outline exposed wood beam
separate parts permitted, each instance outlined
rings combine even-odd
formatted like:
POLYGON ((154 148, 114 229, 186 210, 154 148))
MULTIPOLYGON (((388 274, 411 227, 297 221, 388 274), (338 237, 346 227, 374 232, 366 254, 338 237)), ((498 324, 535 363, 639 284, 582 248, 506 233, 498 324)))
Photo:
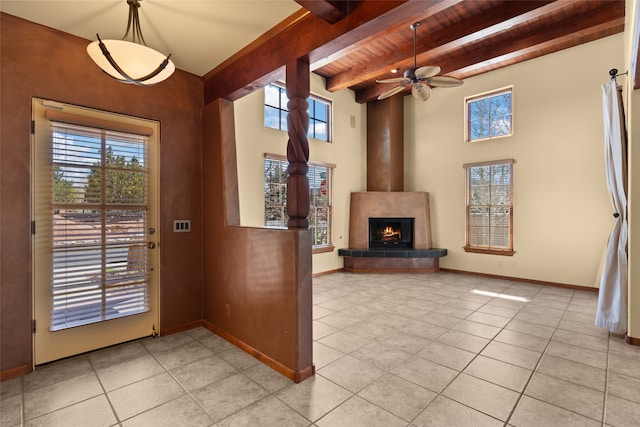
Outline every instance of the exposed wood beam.
MULTIPOLYGON (((248 81, 242 85, 248 87, 235 87, 226 93, 223 87, 229 80, 233 80, 233 73, 237 74, 239 78, 253 70, 242 70, 238 64, 242 61, 242 65, 247 66, 246 58, 251 57, 254 51, 264 50, 263 46, 270 41, 277 37, 281 33, 285 32, 310 15, 310 12, 302 8, 272 28, 260 37, 233 55, 215 68, 204 75, 203 78, 205 89, 205 105, 214 100, 220 98, 227 99, 232 101, 244 95, 240 93, 236 98, 229 96, 232 92, 236 91, 249 93, 270 82, 275 81, 285 76, 285 62, 269 71, 265 71, 261 77, 264 81, 264 85, 257 79, 248 81), (213 94, 207 97, 207 87, 216 86, 218 90, 209 89, 209 92, 213 94)), ((246 76, 242 80, 248 80, 246 76)))
MULTIPOLYGON (((488 66, 494 66, 502 63, 506 63, 518 56, 526 55, 541 49, 551 52, 563 49, 577 45, 578 43, 575 39, 575 34, 558 37, 556 39, 525 47, 519 50, 506 53, 502 55, 491 58, 485 61, 470 65, 453 71, 452 73, 456 75, 461 75, 478 74, 476 71, 488 66)), ((610 35, 616 34, 624 31, 624 17, 617 20, 586 28, 578 32, 583 39, 583 42, 592 40, 596 38, 601 38, 603 33, 610 35)))
MULTIPOLYGON (((597 38, 599 31, 614 34, 624 30, 624 2, 615 2, 602 6, 598 9, 565 18, 546 28, 544 32, 533 30, 508 40, 502 39, 491 44, 491 38, 482 41, 482 46, 468 45, 434 58, 433 63, 441 66, 443 74, 448 74, 462 79, 467 75, 475 75, 484 68, 493 69, 512 64, 515 57, 526 55, 528 59, 533 58, 532 53, 542 48, 545 54, 574 46, 586 40, 597 38), (575 39, 577 33, 583 40, 575 39)), ((356 101, 360 103, 368 102, 376 99, 378 95, 389 89, 389 85, 370 85, 356 92, 356 101)))
POLYGON ((343 49, 360 39, 368 37, 377 32, 380 28, 394 23, 420 11, 447 7, 461 0, 399 0, 397 1, 372 1, 364 2, 345 18, 333 25, 304 10, 294 15, 254 42, 204 76, 204 100, 205 104, 219 98, 235 100, 272 81, 264 76, 273 77, 275 72, 280 69, 293 58, 299 58, 308 54, 311 62, 316 58, 323 58, 343 49))
MULTIPOLYGON (((432 65, 431 57, 447 50, 455 48, 481 37, 486 37, 519 24, 542 14, 548 13, 566 6, 563 1, 506 1, 482 14, 471 17, 458 24, 433 33, 417 37, 417 51, 422 52, 419 56, 429 56, 428 64, 422 65, 432 65)), ((372 58, 367 67, 363 69, 353 69, 330 78, 326 82, 326 89, 333 92, 352 86, 361 82, 378 78, 387 78, 392 77, 388 73, 391 68, 405 69, 413 66, 413 46, 409 44, 397 48, 392 56, 387 55, 376 58, 372 58)), ((389 30, 397 31, 397 28, 389 30)))
POLYGON ((417 15, 424 19, 464 1, 465 0, 445 0, 435 2, 413 1, 401 8, 397 8, 392 12, 393 20, 388 17, 381 17, 378 22, 374 22, 371 28, 359 28, 343 36, 347 42, 340 42, 343 47, 336 50, 334 46, 322 47, 310 53, 310 57, 312 70, 315 70, 329 63, 333 62, 354 52, 378 38, 381 33, 397 31, 399 28, 408 27, 416 21, 417 15))
POLYGON ((300 5, 328 23, 333 24, 341 20, 349 14, 349 9, 354 7, 361 2, 359 1, 351 1, 347 0, 343 1, 317 0, 294 0, 300 5))

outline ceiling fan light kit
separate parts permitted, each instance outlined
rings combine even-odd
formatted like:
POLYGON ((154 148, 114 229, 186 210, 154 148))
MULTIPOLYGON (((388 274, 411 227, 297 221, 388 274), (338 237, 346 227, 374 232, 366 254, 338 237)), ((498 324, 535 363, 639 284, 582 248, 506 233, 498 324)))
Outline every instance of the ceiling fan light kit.
POLYGON ((404 77, 376 80, 377 83, 400 83, 400 85, 382 93, 377 99, 380 100, 390 97, 402 91, 409 86, 412 86, 411 90, 413 97, 421 101, 427 101, 431 94, 431 87, 455 87, 464 84, 461 80, 448 76, 439 76, 441 68, 437 66, 429 66, 417 67, 416 38, 416 29, 421 23, 417 22, 409 26, 413 30, 414 52, 414 67, 405 70, 404 77))
POLYGON ((141 32, 138 9, 140 8, 140 0, 126 0, 129 7, 129 15, 126 33, 121 40, 102 40, 97 33, 98 40, 91 43, 87 46, 87 52, 91 58, 105 73, 122 82, 134 84, 140 86, 147 86, 157 84, 171 76, 175 70, 175 66, 170 59, 171 53, 167 56, 151 48, 147 47, 141 32), (132 31, 131 41, 127 41, 130 31, 132 31))

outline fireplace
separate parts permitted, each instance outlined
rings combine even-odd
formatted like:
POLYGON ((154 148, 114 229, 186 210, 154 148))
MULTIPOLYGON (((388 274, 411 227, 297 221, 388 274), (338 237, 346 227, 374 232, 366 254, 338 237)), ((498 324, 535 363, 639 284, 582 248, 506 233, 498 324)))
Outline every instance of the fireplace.
POLYGON ((373 218, 369 217, 369 243, 368 247, 371 249, 413 249, 414 222, 414 218, 373 218))
POLYGON ((344 270, 351 272, 434 272, 439 270, 439 258, 447 255, 447 249, 432 248, 431 229, 429 206, 429 194, 425 192, 401 192, 372 191, 351 193, 351 201, 349 235, 349 248, 340 248, 337 253, 344 258, 344 270))

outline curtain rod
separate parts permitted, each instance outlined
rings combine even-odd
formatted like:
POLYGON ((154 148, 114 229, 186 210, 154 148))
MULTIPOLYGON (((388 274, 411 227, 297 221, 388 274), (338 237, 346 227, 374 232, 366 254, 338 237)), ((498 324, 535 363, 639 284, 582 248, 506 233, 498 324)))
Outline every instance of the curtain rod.
POLYGON ((614 80, 619 76, 628 74, 628 70, 623 73, 618 73, 618 69, 612 68, 614 69, 609 70, 609 75, 611 76, 611 80, 614 80))

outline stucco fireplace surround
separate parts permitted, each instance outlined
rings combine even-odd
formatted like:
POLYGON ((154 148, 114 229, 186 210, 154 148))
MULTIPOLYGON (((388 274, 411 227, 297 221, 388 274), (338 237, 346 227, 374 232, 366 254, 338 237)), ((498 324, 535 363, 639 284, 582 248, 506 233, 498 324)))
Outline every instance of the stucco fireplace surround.
POLYGON ((349 248, 339 249, 338 254, 344 257, 344 270, 351 272, 434 272, 439 270, 439 258, 448 254, 446 249, 432 248, 431 228, 428 192, 404 192, 404 107, 403 96, 398 95, 367 104, 367 191, 351 193, 349 236, 349 248), (382 218, 393 219, 408 218, 413 220, 413 234, 410 245, 377 245, 373 248, 369 246, 370 235, 369 226, 370 218, 382 218))
POLYGON ((339 249, 339 255, 344 256, 344 270, 352 272, 434 272, 439 270, 439 257, 447 255, 447 249, 432 248, 431 229, 429 206, 429 192, 403 192, 369 191, 352 193, 349 232, 349 249, 339 249), (413 248, 369 248, 369 218, 413 218, 414 227, 413 248))

